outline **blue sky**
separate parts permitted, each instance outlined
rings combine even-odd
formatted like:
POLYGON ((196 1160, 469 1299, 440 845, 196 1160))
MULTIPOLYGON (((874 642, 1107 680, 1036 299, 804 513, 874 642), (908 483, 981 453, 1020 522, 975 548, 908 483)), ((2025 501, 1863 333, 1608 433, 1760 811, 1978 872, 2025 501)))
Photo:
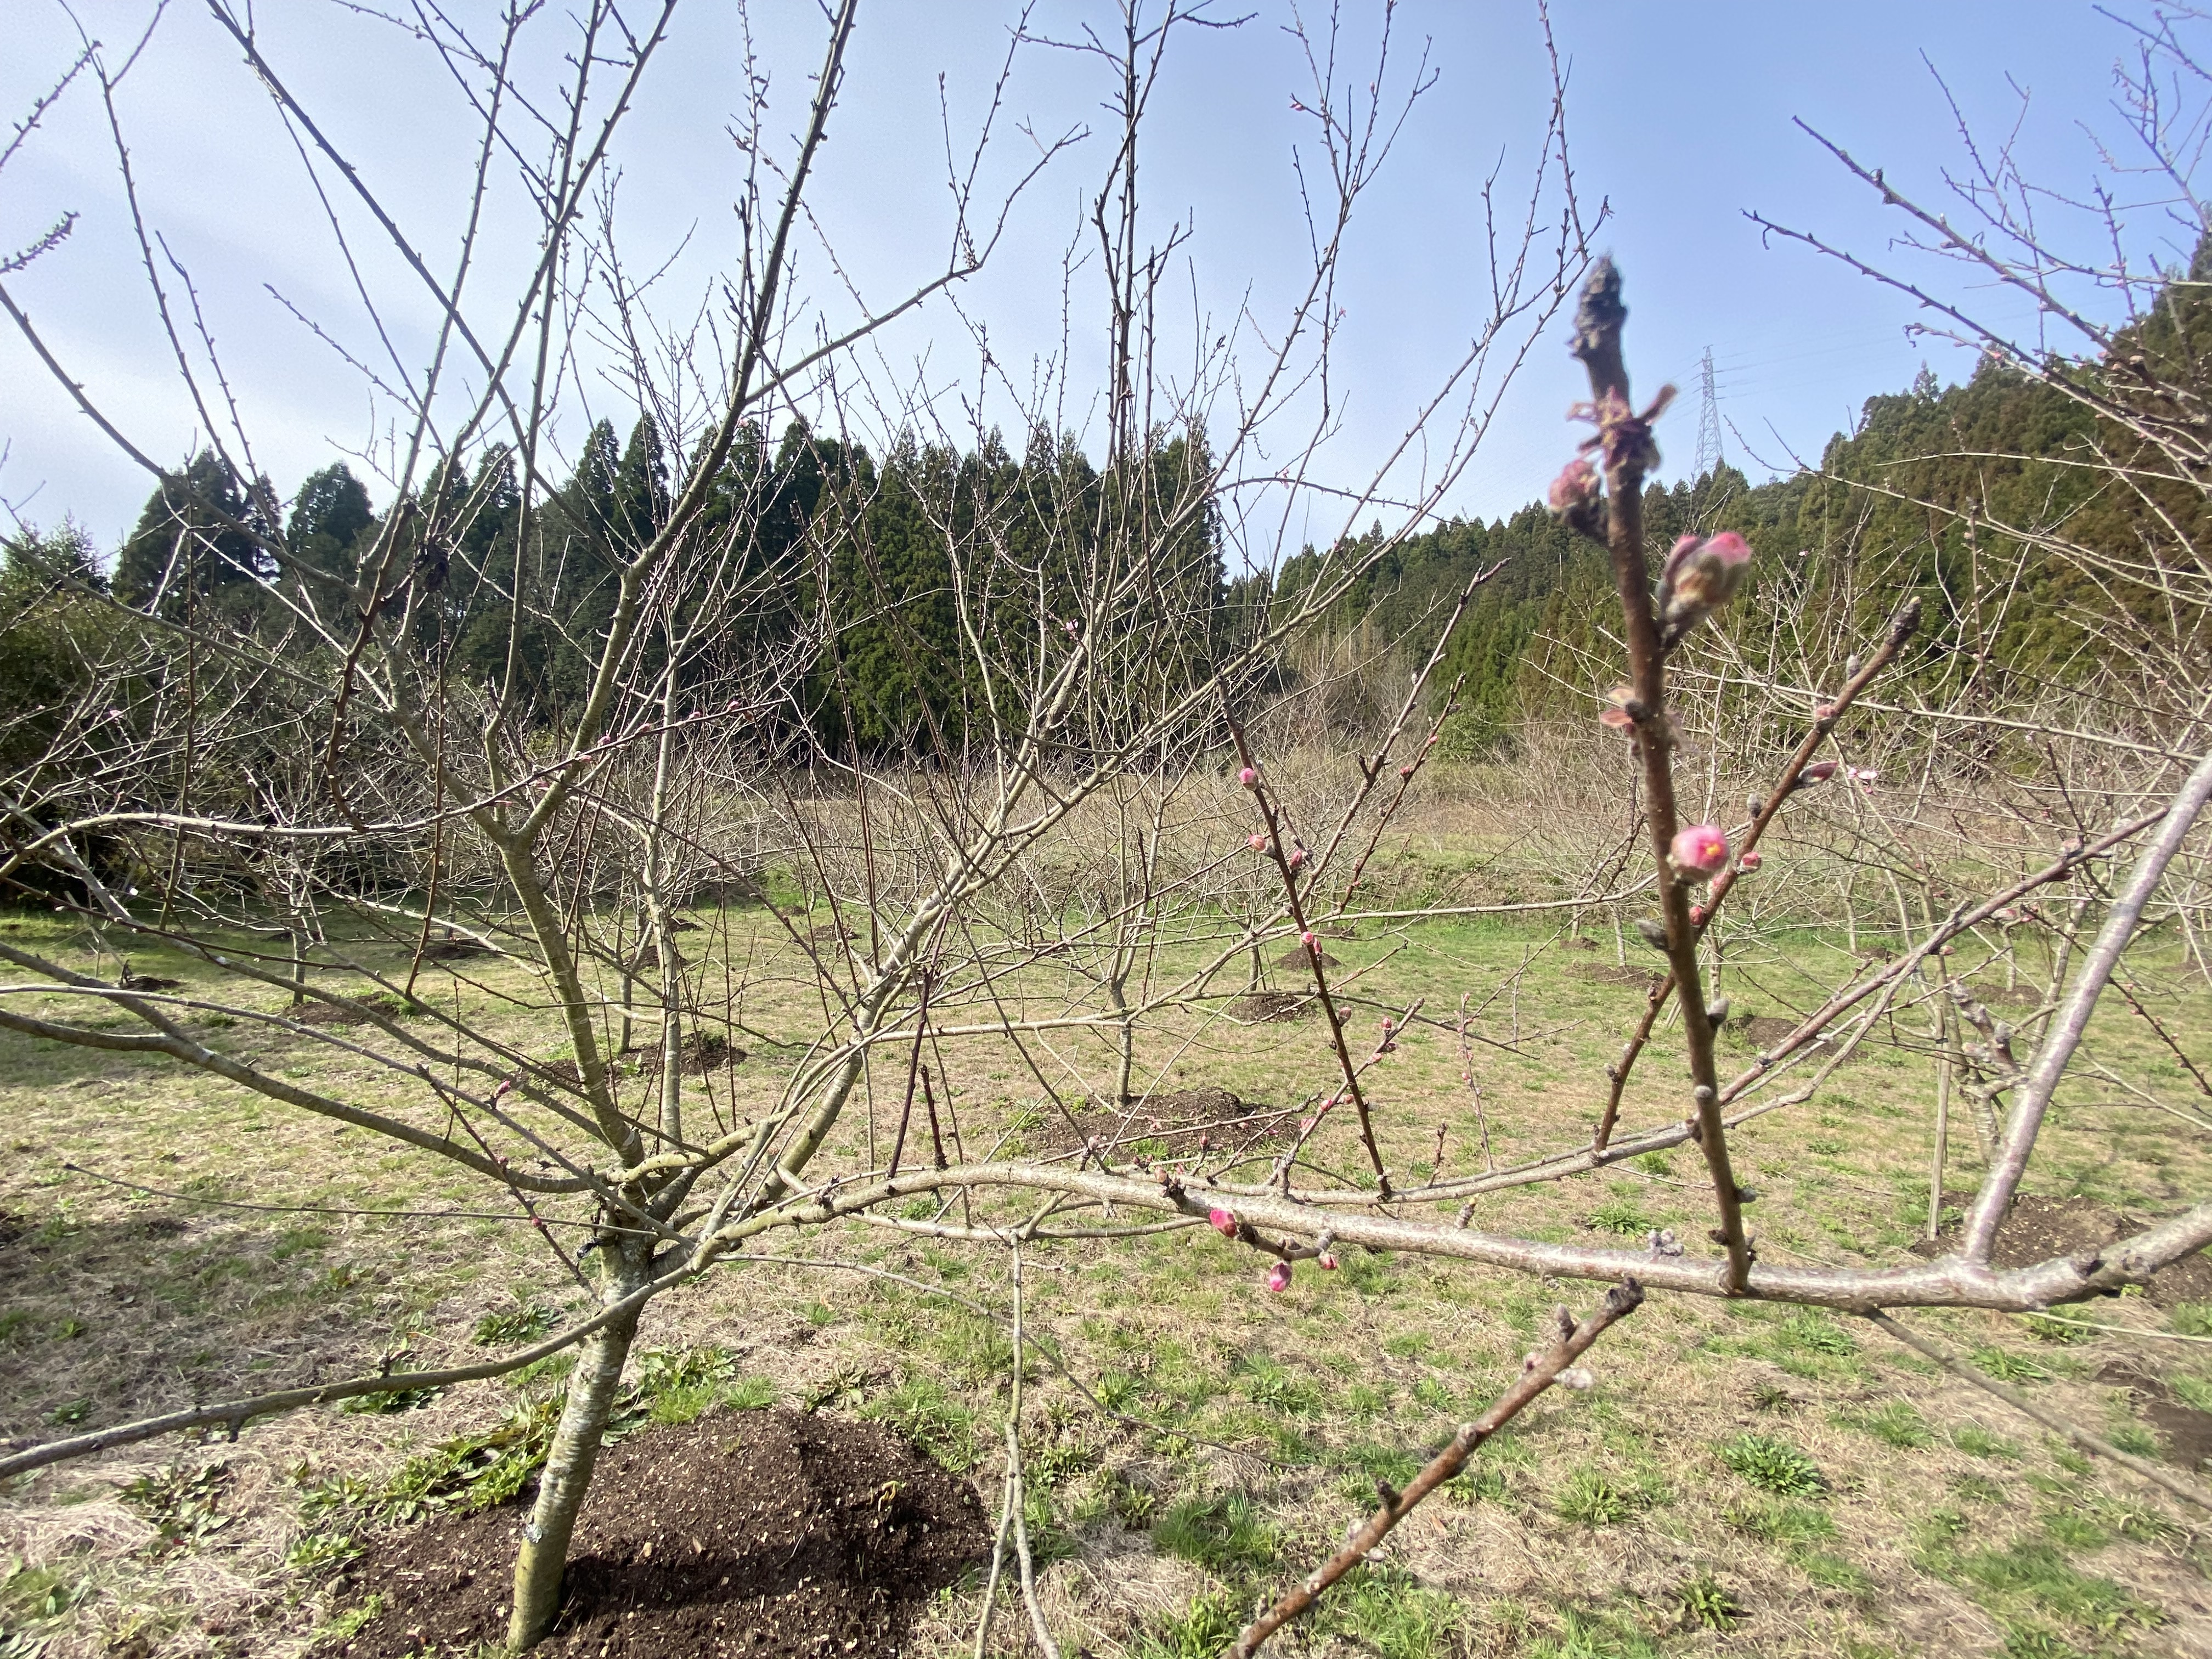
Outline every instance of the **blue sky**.
MULTIPOLYGON (((2112 128, 2112 66, 2127 37, 2088 6, 2043 0, 1860 1, 1849 6, 1555 0, 1556 37, 1569 63, 1571 138, 1583 202, 1612 204, 1603 235, 1627 278, 1632 365, 1646 388, 1672 378, 1691 394, 1661 429, 1670 474, 1694 455, 1698 361, 1711 347, 1730 456, 1754 474, 1808 457, 1872 394, 1902 388, 1924 361, 1951 379, 1971 366, 1958 349, 1908 338, 1911 303, 1797 248, 1764 246, 1747 208, 1883 258, 1896 226, 1792 120, 1801 118, 1932 200, 1963 151, 1932 65, 1983 134, 2011 129, 2029 91, 2021 152, 2035 174, 2067 191, 2087 190, 2096 161, 2081 125, 2112 128)), ((282 125, 201 7, 171 6, 118 100, 148 218, 192 278, 263 465, 287 495, 306 471, 370 444, 389 411, 274 294, 364 354, 374 344, 282 125)), ((1353 483, 1385 452, 1472 325, 1480 268, 1480 182, 1495 165, 1510 195, 1534 160, 1549 91, 1533 4, 1406 0, 1395 21, 1401 71, 1425 49, 1437 76, 1353 228, 1334 386, 1347 414, 1328 463, 1353 483)), ((1248 302, 1264 317, 1293 287, 1303 239, 1290 156, 1310 133, 1291 100, 1308 88, 1285 4, 1249 0, 1241 29, 1191 35, 1164 81, 1143 155, 1153 223, 1187 219, 1193 233, 1179 290, 1214 323, 1248 302)), ((974 125, 1006 44, 1006 6, 876 0, 863 5, 849 82, 820 177, 821 216, 847 275, 878 300, 939 258, 946 226, 938 75, 958 131, 974 125)), ((64 209, 82 215, 72 237, 7 286, 94 398, 154 457, 181 459, 200 429, 151 312, 100 104, 82 82, 0 177, 0 252, 29 242, 64 209)), ((288 0, 258 12, 266 48, 435 259, 449 256, 461 213, 465 113, 450 87, 394 32, 320 0, 288 0)), ((641 265, 673 260, 655 294, 671 318, 690 314, 732 248, 732 151, 724 134, 739 78, 732 7, 688 0, 622 146, 620 213, 641 265)), ((1096 69, 1073 55, 1034 50, 1018 59, 1006 109, 1041 132, 1092 128, 1023 199, 1000 259, 961 301, 1010 371, 1061 346, 1060 264, 1107 152, 1096 69)), ((12 331, 0 335, 0 495, 33 523, 72 514, 109 546, 129 527, 149 483, 79 416, 12 331)), ((1495 514, 1535 497, 1575 441, 1561 416, 1582 389, 1557 326, 1535 348, 1483 451, 1443 498, 1444 511, 1495 514)), ((864 366, 879 386, 918 385, 947 399, 974 381, 972 335, 941 305, 888 334, 864 366)), ((0 61, 0 113, 16 120, 76 50, 70 16, 46 0, 3 0, 11 40, 0 61)), ((761 0, 753 15, 777 131, 790 130, 819 51, 817 12, 796 0, 761 0)), ((431 318, 390 257, 362 242, 367 279, 397 296, 388 316, 404 351, 425 339, 431 318)), ((143 0, 81 0, 77 12, 117 57, 151 13, 143 0)), ((513 204, 494 210, 490 278, 531 257, 529 222, 513 204)), ((1041 0, 1036 26, 1066 35, 1103 8, 1041 0)), ((586 361, 587 404, 626 425, 633 412, 586 361)), ((1371 44, 1374 9, 1346 1, 1348 59, 1371 44)), ((1096 374, 1095 330, 1080 325, 1069 352, 1079 382, 1096 374)), ((2014 318, 2021 307, 1923 267, 1921 273, 2014 318)), ((1011 130, 988 177, 1010 178, 1024 154, 1011 130)))

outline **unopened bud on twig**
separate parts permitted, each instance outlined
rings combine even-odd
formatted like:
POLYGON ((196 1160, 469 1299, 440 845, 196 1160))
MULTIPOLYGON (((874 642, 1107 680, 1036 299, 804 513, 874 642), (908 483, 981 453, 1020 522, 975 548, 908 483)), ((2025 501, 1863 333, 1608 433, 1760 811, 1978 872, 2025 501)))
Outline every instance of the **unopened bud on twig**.
POLYGON ((1589 1370, 1581 1367, 1571 1367, 1559 1371, 1554 1381, 1560 1386, 1578 1391, 1588 1391, 1595 1386, 1595 1376, 1589 1370))
POLYGON ((1563 517, 1594 504, 1601 495, 1602 480, 1596 466, 1587 458, 1578 456, 1570 460, 1549 486, 1547 501, 1553 513, 1563 517))
POLYGON ((1634 926, 1641 938, 1656 951, 1664 953, 1668 949, 1668 939, 1666 928, 1662 924, 1650 918, 1639 918, 1634 926))
POLYGON ((1756 872, 1762 865, 1763 858, 1759 851, 1754 848, 1743 854, 1738 860, 1738 870, 1746 872, 1756 872))
POLYGON ((1238 1224, 1233 1212, 1225 1208, 1217 1206, 1209 1210, 1208 1223, 1225 1238, 1233 1240, 1237 1237, 1238 1224))
POLYGON ((1255 833, 1247 839, 1249 849, 1256 853, 1261 853, 1267 850, 1268 844, 1267 837, 1264 834, 1255 833))
POLYGON ((1292 1269, 1290 1262, 1279 1261, 1272 1267, 1267 1279, 1267 1288, 1271 1291, 1279 1293, 1287 1289, 1291 1281, 1292 1269))
POLYGON ((1741 537, 1729 531, 1708 538, 1686 536, 1678 540, 1663 566, 1656 599, 1662 634, 1668 645, 1680 641, 1713 610, 1728 602, 1741 585, 1748 569, 1753 551, 1741 537))
POLYGON ((1240 769, 1237 775, 1237 780, 1241 786, 1248 790, 1256 788, 1258 781, 1258 775, 1255 769, 1248 766, 1240 769))

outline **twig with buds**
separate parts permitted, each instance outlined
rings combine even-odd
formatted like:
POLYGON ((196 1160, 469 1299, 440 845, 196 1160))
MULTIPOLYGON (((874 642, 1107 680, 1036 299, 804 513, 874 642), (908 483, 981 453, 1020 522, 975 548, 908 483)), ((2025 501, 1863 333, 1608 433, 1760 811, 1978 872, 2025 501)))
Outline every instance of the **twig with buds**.
MULTIPOLYGON (((1717 1237, 1728 1253, 1728 1288, 1740 1294, 1748 1278, 1752 1257, 1719 1106, 1713 1027, 1704 998, 1688 888, 1724 869, 1729 854, 1725 836, 1716 825, 1680 823, 1673 774, 1674 731, 1667 711, 1666 657, 1672 646, 1740 583, 1748 550, 1704 542, 1676 546, 1663 571, 1658 605, 1655 603, 1646 560, 1642 503, 1644 478, 1658 457, 1650 425, 1672 398, 1669 386, 1641 414, 1633 413, 1620 340, 1626 313, 1618 271, 1609 260, 1600 259, 1585 285, 1577 312, 1573 352, 1589 371, 1593 400, 1583 411, 1597 429, 1583 447, 1598 452, 1605 491, 1604 526, 1624 621, 1632 680, 1621 711, 1632 722, 1643 768, 1646 808, 1664 922, 1664 946, 1680 997, 1698 1139, 1708 1166, 1719 1218, 1717 1237)), ((1570 520, 1587 530, 1596 509, 1586 488, 1571 504, 1583 517, 1570 520)))
POLYGON ((1358 1073, 1346 1042, 1342 1018, 1331 994, 1323 968, 1321 942, 1306 919, 1297 878, 1297 870, 1284 844, 1280 817, 1259 770, 1241 725, 1231 716, 1227 724, 1240 760, 1239 781, 1252 793, 1266 825, 1267 848, 1281 876, 1289 914, 1297 930, 1320 1003, 1329 1024, 1333 1044, 1347 1092, 1357 1113, 1362 1139, 1383 1197, 1389 1196, 1391 1182, 1374 1134, 1368 1103, 1359 1085, 1358 1073))
POLYGON ((1591 1387, 1592 1378, 1573 1364, 1609 1326, 1633 1312, 1644 1299, 1644 1290, 1632 1277, 1609 1290, 1596 1310, 1578 1324, 1565 1307, 1557 1310, 1558 1333, 1550 1346, 1528 1355, 1522 1376, 1476 1420, 1462 1425, 1453 1439, 1400 1492, 1381 1487, 1382 1506, 1328 1560, 1241 1632, 1229 1652, 1232 1659, 1249 1659, 1273 1633, 1311 1607, 1322 1594, 1358 1565, 1436 1488, 1455 1475, 1478 1448, 1554 1382, 1578 1389, 1591 1387))
MULTIPOLYGON (((1754 800, 1753 818, 1738 842, 1734 866, 1723 870, 1712 882, 1695 926, 1698 939, 1713 925, 1717 911, 1741 875, 1758 870, 1763 860, 1758 844, 1790 796, 1809 783, 1821 781, 1836 769, 1832 763, 1816 776, 1813 756, 1854 702, 1897 655, 1918 626, 1922 606, 1917 597, 1908 599, 1894 615, 1881 645, 1848 678, 1837 696, 1816 708, 1812 726, 1782 771, 1775 787, 1762 805, 1754 800)), ((1616 1124, 1627 1080, 1675 986, 1671 970, 1651 993, 1644 1017, 1615 1064, 1608 1069, 1608 1099, 1593 1143, 1595 1150, 1605 1150, 1616 1124)))

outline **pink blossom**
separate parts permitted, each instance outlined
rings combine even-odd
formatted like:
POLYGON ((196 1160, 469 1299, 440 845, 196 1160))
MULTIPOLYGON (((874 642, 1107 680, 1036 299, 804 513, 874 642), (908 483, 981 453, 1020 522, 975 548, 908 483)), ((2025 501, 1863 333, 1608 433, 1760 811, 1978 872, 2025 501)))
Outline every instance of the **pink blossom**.
POLYGON ((1747 872, 1758 871, 1763 861, 1763 856, 1756 848, 1743 854, 1739 861, 1738 869, 1747 872))
POLYGON ((1708 876, 1726 866, 1729 851, 1724 831, 1716 824, 1695 824, 1679 830, 1670 845, 1670 859, 1680 872, 1708 876))
POLYGON ((1208 1217, 1209 1224, 1225 1238, 1235 1239, 1237 1235, 1238 1224, 1233 1212, 1225 1208, 1215 1207, 1210 1210, 1208 1217))
POLYGON ((1240 769, 1237 775, 1237 780, 1241 786, 1249 790, 1257 788, 1258 775, 1254 768, 1248 766, 1240 769))
POLYGON ((1595 502, 1601 489, 1601 479, 1595 466, 1587 458, 1578 457, 1570 460, 1547 489, 1547 502, 1553 514, 1564 515, 1595 502))
POLYGON ((1271 1270, 1267 1279, 1267 1288, 1272 1292, 1280 1292, 1287 1289, 1291 1280, 1292 1271, 1290 1262, 1279 1261, 1271 1270))
POLYGON ((1627 711, 1628 705, 1635 700, 1633 689, 1626 685, 1617 685, 1608 692, 1599 716, 1601 724, 1609 728, 1626 733, 1632 732, 1635 724, 1634 719, 1627 711))
POLYGON ((1255 833, 1249 837, 1248 845, 1251 850, 1256 853, 1265 852, 1268 845, 1267 838, 1264 834, 1255 833))
POLYGON ((1869 786, 1877 781, 1879 775, 1875 769, 1855 768, 1850 769, 1847 775, 1850 780, 1864 786, 1869 786))

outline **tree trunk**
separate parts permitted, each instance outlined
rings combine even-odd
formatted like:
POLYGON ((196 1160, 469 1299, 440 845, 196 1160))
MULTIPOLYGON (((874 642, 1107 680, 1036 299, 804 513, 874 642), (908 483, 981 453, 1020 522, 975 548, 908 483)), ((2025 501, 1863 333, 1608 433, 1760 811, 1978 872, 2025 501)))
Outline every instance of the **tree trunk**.
MULTIPOLYGON (((518 1554, 507 1644, 509 1652, 525 1652, 549 1634, 559 1612, 563 1572, 570 1541, 639 1322, 641 1307, 600 1328, 580 1344, 577 1366, 569 1377, 565 1402, 518 1554)), ((615 1259, 602 1292, 611 1302, 626 1295, 641 1285, 647 1268, 619 1247, 605 1254, 615 1259)))

